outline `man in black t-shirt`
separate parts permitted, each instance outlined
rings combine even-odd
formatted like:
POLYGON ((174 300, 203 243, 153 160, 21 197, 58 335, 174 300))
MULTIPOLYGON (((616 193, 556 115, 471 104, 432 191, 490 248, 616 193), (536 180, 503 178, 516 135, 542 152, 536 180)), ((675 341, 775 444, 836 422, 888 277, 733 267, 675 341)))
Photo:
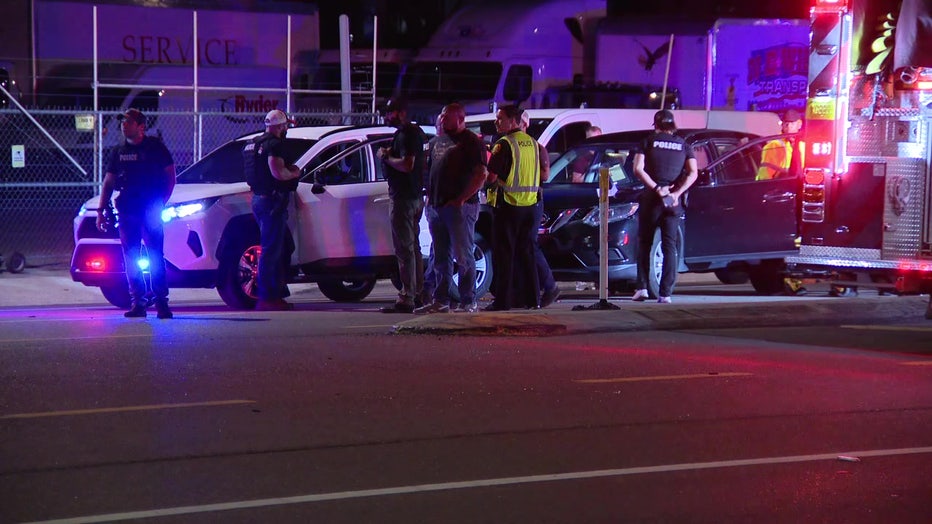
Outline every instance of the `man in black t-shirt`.
POLYGON ((677 274, 677 237, 678 225, 684 213, 680 198, 697 179, 697 163, 691 147, 681 138, 674 135, 676 128, 673 114, 668 110, 661 110, 654 115, 655 134, 645 139, 635 152, 634 163, 634 174, 647 186, 639 199, 638 221, 638 246, 636 291, 632 299, 636 301, 645 301, 649 296, 647 281, 653 269, 651 262, 653 240, 656 230, 660 228, 663 258, 662 275, 659 284, 658 303, 670 303, 677 274))
POLYGON ((479 311, 475 296, 476 271, 474 254, 475 236, 474 230, 479 210, 478 191, 486 179, 486 148, 481 139, 465 127, 465 109, 461 104, 453 103, 444 107, 440 119, 442 129, 447 138, 438 144, 432 152, 427 184, 427 216, 433 242, 434 256, 434 269, 437 279, 432 303, 415 310, 415 314, 446 313, 450 311, 449 285, 452 279, 453 259, 459 269, 458 287, 462 311, 472 313, 479 311))
POLYGON ((261 250, 258 263, 257 286, 258 301, 255 310, 264 311, 281 311, 293 309, 293 305, 282 298, 287 291, 285 270, 288 264, 286 253, 286 244, 289 195, 295 188, 301 170, 285 161, 284 139, 291 121, 283 111, 275 109, 269 112, 265 119, 266 133, 248 142, 243 151, 247 182, 253 191, 252 210, 259 226, 261 250))
POLYGON ((398 298, 394 305, 382 308, 383 312, 412 313, 418 305, 424 285, 424 265, 419 243, 420 228, 419 224, 423 211, 423 178, 425 158, 424 135, 418 126, 407 121, 407 105, 403 99, 392 99, 383 109, 386 124, 396 128, 391 146, 379 149, 377 155, 384 164, 385 177, 388 183, 390 199, 389 215, 394 249, 398 264, 401 287, 398 298))
POLYGON ((165 263, 163 255, 164 234, 162 226, 161 213, 173 190, 175 182, 175 167, 170 153, 159 138, 145 136, 146 119, 140 110, 132 108, 117 116, 126 141, 112 151, 103 182, 98 208, 97 228, 103 231, 109 227, 106 212, 109 208, 113 190, 121 191, 115 202, 119 218, 119 231, 124 261, 124 266, 132 302, 131 309, 123 316, 145 318, 148 303, 146 286, 143 276, 143 266, 148 265, 158 318, 169 319, 173 316, 168 306, 168 289, 165 276, 165 263), (143 241, 149 254, 144 261, 140 256, 143 241))

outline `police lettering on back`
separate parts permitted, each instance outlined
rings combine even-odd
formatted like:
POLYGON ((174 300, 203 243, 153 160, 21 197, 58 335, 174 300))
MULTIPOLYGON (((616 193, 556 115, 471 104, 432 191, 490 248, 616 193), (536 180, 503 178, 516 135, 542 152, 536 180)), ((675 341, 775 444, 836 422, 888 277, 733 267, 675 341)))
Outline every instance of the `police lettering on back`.
POLYGON ((683 145, 682 143, 662 141, 659 140, 652 143, 653 148, 670 150, 681 151, 683 150, 683 145))

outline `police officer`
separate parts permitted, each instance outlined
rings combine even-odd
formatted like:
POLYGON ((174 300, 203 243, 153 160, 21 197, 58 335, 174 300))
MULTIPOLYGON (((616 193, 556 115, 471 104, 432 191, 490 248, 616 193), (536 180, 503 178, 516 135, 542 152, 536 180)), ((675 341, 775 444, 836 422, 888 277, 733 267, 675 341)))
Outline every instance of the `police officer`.
POLYGON ((283 298, 287 292, 285 280, 286 261, 287 211, 290 192, 295 190, 300 172, 296 166, 286 164, 285 157, 284 141, 290 121, 282 110, 271 110, 265 118, 265 133, 249 141, 243 150, 245 174, 253 193, 252 210, 259 226, 261 250, 258 265, 257 286, 258 300, 256 309, 262 311, 281 311, 293 309, 293 304, 286 302, 283 298))
POLYGON ((504 135, 495 142, 489 162, 488 182, 494 184, 499 191, 494 212, 493 255, 497 268, 493 292, 495 296, 494 301, 484 309, 490 311, 501 311, 522 306, 538 308, 540 286, 533 245, 536 241, 539 222, 535 224, 535 217, 539 218, 536 207, 540 189, 541 173, 540 150, 536 141, 520 128, 521 109, 513 105, 506 105, 498 109, 495 122, 497 131, 504 135))
POLYGON ((677 237, 678 225, 684 213, 680 198, 697 179, 697 163, 691 148, 682 138, 674 135, 676 128, 673 113, 668 110, 660 110, 654 116, 654 134, 643 141, 635 152, 634 163, 634 172, 646 187, 639 200, 638 219, 639 223, 636 291, 632 299, 636 301, 645 301, 649 296, 647 284, 651 270, 651 248, 656 229, 660 228, 663 260, 658 303, 670 303, 677 274, 677 237))
POLYGON ((165 275, 166 269, 163 253, 164 237, 161 218, 161 213, 173 190, 175 182, 175 168, 171 155, 160 139, 145 135, 146 121, 144 114, 137 109, 131 108, 117 116, 126 142, 112 151, 103 183, 98 208, 97 227, 102 231, 109 227, 106 215, 113 191, 121 191, 115 202, 119 217, 119 231, 124 260, 124 265, 133 306, 123 316, 145 318, 148 304, 141 257, 141 246, 144 241, 148 252, 147 260, 158 318, 170 320, 173 316, 168 304, 168 288, 165 275))

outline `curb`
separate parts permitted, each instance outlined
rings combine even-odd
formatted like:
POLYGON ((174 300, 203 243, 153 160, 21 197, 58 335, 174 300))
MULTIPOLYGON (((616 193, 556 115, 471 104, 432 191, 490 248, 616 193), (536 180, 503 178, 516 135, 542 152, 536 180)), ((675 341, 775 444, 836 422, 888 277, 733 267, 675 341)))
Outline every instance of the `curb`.
POLYGON ((575 312, 563 310, 526 312, 522 311, 468 314, 426 315, 402 322, 392 327, 392 334, 468 335, 475 336, 556 336, 570 334, 603 333, 659 330, 721 329, 749 327, 777 327, 861 323, 882 323, 894 320, 909 320, 924 321, 926 299, 919 296, 900 297, 883 295, 882 297, 814 300, 803 302, 744 305, 728 305, 710 304, 670 307, 630 305, 615 311, 591 311, 575 312))

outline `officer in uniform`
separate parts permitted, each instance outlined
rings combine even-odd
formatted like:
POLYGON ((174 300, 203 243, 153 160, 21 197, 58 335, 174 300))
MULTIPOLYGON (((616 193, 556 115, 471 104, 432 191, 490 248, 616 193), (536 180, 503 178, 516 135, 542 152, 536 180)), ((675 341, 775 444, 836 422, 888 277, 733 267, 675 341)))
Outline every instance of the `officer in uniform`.
POLYGON ((540 151, 537 142, 520 128, 521 110, 512 104, 499 108, 496 117, 496 128, 503 136, 495 142, 489 162, 489 181, 497 190, 494 214, 493 255, 497 268, 493 292, 496 299, 484 310, 491 311, 500 311, 522 306, 539 308, 539 294, 540 286, 534 251, 539 223, 535 223, 535 217, 539 218, 536 208, 540 191, 541 175, 540 151))
POLYGON ((246 180, 253 192, 252 209, 259 226, 261 251, 258 264, 257 287, 258 301, 255 309, 262 311, 280 311, 293 309, 293 305, 282 298, 288 293, 285 281, 288 206, 290 192, 295 190, 300 172, 296 166, 285 164, 284 138, 291 122, 282 110, 271 110, 265 118, 265 133, 248 142, 243 151, 246 180))
POLYGON ((691 148, 682 138, 674 135, 676 128, 673 113, 668 110, 660 110, 654 116, 655 134, 645 139, 635 152, 634 163, 634 173, 647 186, 639 200, 638 219, 639 223, 636 291, 632 299, 636 301, 645 301, 649 296, 647 284, 651 270, 651 248, 656 229, 660 227, 663 261, 658 300, 659 303, 670 303, 677 274, 677 237, 678 225, 684 213, 680 198, 697 179, 697 163, 691 148))
POLYGON ((148 265, 158 318, 169 319, 173 316, 168 304, 168 288, 165 275, 166 269, 163 253, 164 234, 162 226, 161 213, 173 190, 175 182, 175 168, 171 155, 160 139, 145 135, 146 119, 140 110, 132 108, 117 116, 126 141, 111 153, 102 188, 98 208, 97 228, 103 231, 109 227, 106 215, 113 191, 120 190, 115 204, 119 215, 119 231, 132 307, 123 316, 145 318, 148 302, 140 255, 142 243, 146 244, 148 265))
POLYGON ((798 136, 803 124, 802 117, 800 113, 794 109, 790 109, 785 113, 781 123, 781 132, 784 136, 767 142, 763 147, 761 163, 755 180, 766 180, 781 177, 793 177, 801 175, 801 167, 805 148, 798 136))

